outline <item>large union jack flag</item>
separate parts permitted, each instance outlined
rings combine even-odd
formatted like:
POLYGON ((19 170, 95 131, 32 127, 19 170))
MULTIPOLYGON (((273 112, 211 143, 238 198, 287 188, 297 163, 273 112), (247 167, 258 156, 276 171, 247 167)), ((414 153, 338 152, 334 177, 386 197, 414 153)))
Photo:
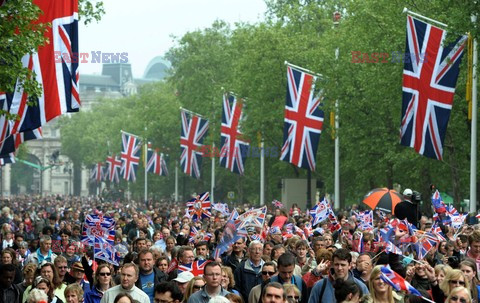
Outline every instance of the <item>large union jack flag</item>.
POLYGON ((298 166, 314 171, 315 169, 315 158, 323 123, 324 112, 319 108, 320 102, 320 98, 316 96, 315 85, 316 77, 288 66, 287 69, 287 91, 285 112, 284 125, 284 142, 282 147, 280 160, 286 161, 298 166))
POLYGON ((115 247, 107 242, 103 241, 96 240, 93 247, 94 247, 94 259, 100 259, 117 266, 119 265, 118 260, 119 260, 119 256, 116 252, 116 251, 115 247))
POLYGON ((138 139, 138 137, 122 132, 122 149, 121 156, 122 164, 121 171, 122 175, 125 180, 135 182, 136 180, 136 172, 139 163, 141 150, 141 140, 138 139))
POLYGON ((165 157, 163 153, 158 153, 158 150, 154 150, 150 148, 148 148, 147 153, 147 161, 146 170, 149 172, 156 174, 160 176, 168 176, 168 172, 167 165, 165 159, 165 157))
POLYGON ((403 73, 403 94, 401 128, 401 144, 414 148, 417 153, 436 159, 442 160, 444 139, 453 101, 454 94, 465 43, 467 36, 462 36, 449 46, 444 47, 446 31, 409 16, 407 20, 406 58, 403 73))
POLYGON ((242 119, 243 105, 242 100, 238 100, 234 95, 224 94, 223 99, 221 133, 220 166, 226 168, 235 173, 244 175, 244 164, 249 148, 249 143, 243 139, 243 135, 240 130, 240 124, 242 119))
POLYGON ((94 215, 90 214, 86 216, 85 221, 83 225, 82 236, 81 242, 86 245, 93 246, 96 241, 107 241, 110 245, 114 245, 115 233, 115 227, 116 223, 113 218, 100 215, 94 215))
POLYGON ((254 226, 263 227, 265 220, 266 216, 267 208, 265 205, 264 207, 256 209, 249 210, 242 214, 238 216, 238 217, 235 221, 236 227, 237 229, 241 229, 247 226, 254 226))
POLYGON ((114 155, 115 156, 108 156, 106 160, 107 168, 105 179, 118 184, 119 182, 119 172, 122 163, 118 157, 114 155))
MULTIPOLYGON (((42 94, 36 101, 34 105, 27 105, 28 97, 24 91, 21 83, 17 81, 14 92, 7 94, 7 99, 10 104, 9 113, 18 115, 18 119, 10 122, 9 134, 14 134, 37 128, 56 117, 67 112, 77 112, 80 106, 80 100, 78 90, 78 60, 73 60, 78 54, 78 0, 54 1, 47 1, 35 0, 34 2, 42 11, 35 23, 51 23, 44 34, 48 41, 43 45, 39 47, 36 53, 27 54, 21 59, 23 66, 35 72, 37 82, 42 85, 42 94)), ((5 131, 0 129, 0 133, 5 131)))
POLYGON ((181 155, 180 162, 183 172, 188 175, 192 176, 196 178, 200 178, 200 170, 203 153, 201 149, 203 145, 203 140, 207 133, 209 124, 207 119, 203 119, 197 115, 193 115, 182 109, 181 114, 182 124, 180 142, 181 150, 181 155))
POLYGON ((210 218, 211 216, 211 204, 209 196, 209 192, 205 192, 204 194, 198 195, 194 198, 188 201, 187 202, 186 206, 188 207, 188 213, 192 221, 202 220, 203 219, 210 218))
POLYGON ((205 265, 210 261, 207 260, 199 260, 189 264, 178 265, 178 273, 180 273, 184 271, 189 271, 195 276, 203 276, 204 272, 205 265))

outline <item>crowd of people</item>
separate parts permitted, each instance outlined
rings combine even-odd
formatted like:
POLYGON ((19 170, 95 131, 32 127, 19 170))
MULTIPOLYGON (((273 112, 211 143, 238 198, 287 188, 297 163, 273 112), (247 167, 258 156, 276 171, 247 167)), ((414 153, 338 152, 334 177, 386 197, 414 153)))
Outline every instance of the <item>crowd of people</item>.
MULTIPOLYGON (((0 229, 0 302, 11 303, 134 303, 208 303, 317 303, 354 302, 393 303, 408 302, 465 303, 480 302, 479 268, 480 264, 480 226, 466 224, 457 230, 446 224, 435 224, 430 217, 421 216, 415 224, 419 234, 430 231, 433 226, 440 228, 445 238, 436 242, 425 255, 419 256, 412 247, 412 236, 402 229, 402 224, 394 224, 393 243, 401 248, 401 253, 389 252, 378 233, 392 222, 390 217, 375 216, 371 230, 360 230, 357 205, 348 210, 336 212, 339 228, 333 228, 329 219, 312 228, 310 213, 295 206, 289 209, 270 207, 262 227, 247 227, 248 234, 235 239, 221 255, 215 255, 215 249, 222 240, 225 226, 229 218, 227 214, 212 209, 210 219, 192 220, 186 213, 185 204, 161 201, 135 202, 105 201, 97 198, 17 196, 1 201, 0 229), (100 214, 114 218, 116 222, 114 244, 118 265, 95 258, 92 248, 82 244, 82 224, 88 214, 100 214), (382 269, 387 265, 420 293, 400 291, 382 279, 382 269)), ((250 204, 235 207, 240 214, 250 208, 250 204)))

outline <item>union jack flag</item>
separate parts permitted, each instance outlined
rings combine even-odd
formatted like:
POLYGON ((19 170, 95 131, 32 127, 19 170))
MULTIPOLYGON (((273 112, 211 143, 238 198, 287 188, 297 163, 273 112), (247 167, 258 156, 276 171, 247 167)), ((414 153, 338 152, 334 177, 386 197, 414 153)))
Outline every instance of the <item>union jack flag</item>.
MULTIPOLYGON (((34 4, 38 6, 42 12, 34 23, 52 24, 44 33, 48 41, 43 45, 39 47, 36 53, 27 54, 22 57, 22 65, 35 72, 37 82, 42 85, 42 93, 34 104, 27 104, 28 98, 23 89, 23 83, 17 81, 15 89, 12 93, 7 93, 7 99, 10 104, 9 113, 18 115, 19 119, 10 121, 9 131, 8 135, 26 131, 36 129, 56 117, 67 112, 77 112, 80 106, 80 101, 78 89, 78 60, 73 60, 74 54, 78 54, 78 0, 56 1, 45 1, 35 0, 34 4)), ((2 129, 0 133, 4 133, 6 129, 2 129)))
POLYGON ((104 178, 103 163, 99 162, 96 164, 95 164, 91 170, 90 179, 94 180, 98 183, 102 181, 104 178))
POLYGON ((324 113, 319 107, 321 99, 316 96, 315 85, 316 77, 288 66, 287 69, 287 92, 284 125, 284 143, 282 147, 280 160, 286 161, 298 166, 314 171, 315 169, 315 158, 321 131, 323 126, 323 121, 324 113))
POLYGON ((412 294, 418 296, 422 296, 421 293, 412 286, 403 278, 389 267, 385 266, 382 266, 381 269, 381 276, 380 276, 383 281, 391 286, 397 291, 405 291, 410 294, 412 294))
POLYGON ((189 271, 195 276, 203 276, 204 272, 205 265, 210 261, 206 260, 197 260, 192 263, 188 264, 178 265, 178 273, 180 273, 184 271, 189 271))
POLYGON ((358 227, 360 230, 369 231, 373 230, 373 212, 372 210, 368 210, 366 211, 362 211, 358 213, 358 218, 356 219, 360 222, 358 226, 358 227))
POLYGON ((256 209, 250 210, 240 215, 239 216, 235 222, 235 225, 236 223, 238 229, 244 228, 246 226, 254 226, 263 227, 265 220, 267 209, 266 205, 264 207, 256 209))
POLYGON ((109 243, 104 241, 100 241, 97 239, 94 244, 94 259, 98 259, 103 260, 116 266, 120 265, 118 264, 119 257, 114 246, 109 244, 109 243))
POLYGON ((106 158, 107 168, 107 172, 105 178, 111 182, 119 183, 119 171, 121 167, 122 162, 120 160, 117 156, 110 156, 106 158))
POLYGON ((330 228, 331 232, 333 232, 341 229, 342 228, 340 222, 339 224, 338 220, 333 211, 330 211, 328 215, 329 221, 330 219, 330 228))
POLYGON ((360 252, 358 253, 363 253, 364 251, 363 232, 355 232, 354 238, 352 241, 352 247, 353 251, 360 252))
POLYGON ((390 241, 387 241, 386 244, 385 248, 385 252, 390 253, 398 254, 399 255, 403 255, 403 252, 396 246, 390 241))
POLYGON ((168 171, 164 155, 163 153, 158 154, 158 150, 153 150, 149 148, 147 151, 147 162, 146 171, 151 172, 160 176, 168 176, 168 171))
POLYGON ((94 247, 95 241, 107 241, 110 245, 114 245, 115 233, 115 219, 101 215, 94 215, 90 214, 86 216, 83 226, 81 243, 94 247))
POLYGON ((224 203, 216 203, 213 205, 213 209, 217 211, 218 211, 224 215, 229 215, 229 209, 228 204, 224 203))
POLYGON ((275 199, 272 201, 272 205, 277 208, 283 208, 284 206, 282 202, 275 199))
POLYGON ((0 157, 7 156, 11 153, 14 153, 23 142, 31 140, 40 139, 42 138, 42 133, 41 128, 37 128, 39 129, 29 130, 21 133, 17 133, 9 136, 4 140, 0 144, 0 157))
POLYGON ((203 153, 201 149, 203 145, 203 141, 207 133, 209 125, 208 120, 204 119, 197 115, 193 115, 182 109, 181 114, 182 125, 180 141, 181 151, 180 163, 184 173, 195 178, 200 178, 200 170, 203 153))
POLYGON ((243 102, 232 95, 224 94, 223 99, 221 134, 220 166, 226 168, 235 173, 243 175, 245 159, 249 149, 249 143, 243 139, 243 135, 240 130, 240 124, 242 117, 243 102))
POLYGON ((435 248, 438 243, 438 238, 434 235, 428 234, 427 232, 416 244, 415 242, 415 246, 417 250, 417 257, 419 260, 424 259, 428 252, 434 248, 435 248))
POLYGON ((325 197, 324 199, 316 204, 310 211, 310 215, 311 215, 313 220, 312 225, 314 226, 323 221, 327 219, 331 211, 331 207, 325 197))
POLYGON ((122 132, 122 148, 121 157, 122 163, 121 172, 125 180, 135 182, 136 180, 136 172, 139 163, 141 150, 141 141, 136 136, 132 135, 122 132))
POLYGON ((445 236, 442 231, 440 226, 438 226, 438 222, 435 222, 432 226, 431 230, 430 232, 436 236, 439 241, 447 241, 446 237, 445 236))
POLYGON ((466 35, 458 38, 456 42, 444 48, 446 31, 407 15, 407 26, 406 57, 403 74, 403 95, 401 129, 401 144, 413 148, 418 153, 428 157, 441 160, 443 152, 443 144, 454 96, 455 88, 466 39, 466 35))
POLYGON ((196 227, 192 226, 190 230, 190 235, 189 242, 193 242, 198 241, 198 238, 202 239, 200 240, 203 241, 209 241, 212 236, 212 234, 211 233, 207 233, 203 230, 201 230, 199 231, 196 227))
POLYGON ((0 158, 0 166, 3 166, 7 164, 15 163, 15 157, 14 153, 11 153, 11 154, 1 157, 0 158))
POLYGON ((187 203, 188 211, 189 215, 192 220, 192 221, 196 221, 208 218, 212 217, 211 216, 211 204, 209 196, 209 192, 205 192, 204 194, 198 195, 194 198, 188 201, 187 203))
POLYGON ((432 196, 431 201, 436 213, 445 213, 446 211, 446 206, 438 190, 436 190, 432 196))

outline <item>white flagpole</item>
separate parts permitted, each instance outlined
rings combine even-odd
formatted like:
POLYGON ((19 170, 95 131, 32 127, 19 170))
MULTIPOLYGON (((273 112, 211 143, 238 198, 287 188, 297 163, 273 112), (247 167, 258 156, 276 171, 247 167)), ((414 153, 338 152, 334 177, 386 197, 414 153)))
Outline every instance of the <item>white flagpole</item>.
POLYGON ((178 196, 178 162, 179 161, 175 160, 175 192, 174 199, 175 197, 175 202, 178 202, 179 201, 178 196))
POLYGON ((265 188, 265 157, 264 146, 264 142, 263 135, 261 140, 260 161, 260 206, 264 206, 265 204, 265 191, 264 186, 265 188))
MULTIPOLYGON (((335 145, 334 164, 335 162, 334 171, 334 209, 336 210, 340 209, 340 154, 339 131, 339 101, 337 98, 335 101, 335 145)), ((337 47, 335 51, 335 55, 336 61, 338 61, 339 55, 339 48, 337 47)), ((339 21, 340 21, 340 17, 336 20, 334 16, 334 26, 338 26, 339 23, 335 21, 339 21)))
POLYGON ((147 165, 148 147, 148 142, 146 138, 145 140, 144 149, 145 147, 144 156, 144 172, 145 176, 144 181, 145 179, 144 188, 144 199, 145 205, 148 201, 148 182, 147 165))
POLYGON ((286 61, 283 63, 286 65, 302 71, 317 77, 322 78, 324 77, 320 74, 314 72, 308 69, 292 64, 286 61))
POLYGON ((215 155, 216 157, 215 149, 215 143, 212 143, 212 150, 211 157, 212 155, 211 162, 211 184, 210 197, 210 201, 213 205, 214 201, 214 197, 215 179, 215 155))
MULTIPOLYGON (((478 58, 477 42, 475 38, 473 41, 473 57, 472 80, 472 109, 471 132, 471 152, 470 175, 470 213, 476 213, 477 211, 476 202, 477 204, 476 189, 477 175, 476 177, 477 169, 477 72, 476 74, 478 58)), ((471 18, 472 24, 476 24, 477 19, 477 15, 472 15, 471 18)))
POLYGON ((438 25, 442 26, 446 28, 448 27, 447 25, 443 23, 433 19, 427 17, 409 10, 405 7, 403 10, 403 13, 406 13, 423 19, 430 22, 435 23, 438 25))

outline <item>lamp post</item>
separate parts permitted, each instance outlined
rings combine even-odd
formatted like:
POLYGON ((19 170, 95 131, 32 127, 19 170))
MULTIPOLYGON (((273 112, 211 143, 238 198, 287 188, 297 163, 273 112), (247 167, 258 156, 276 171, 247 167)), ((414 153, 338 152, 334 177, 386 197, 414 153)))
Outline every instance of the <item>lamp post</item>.
POLYGON ((72 196, 72 187, 73 183, 72 176, 73 168, 72 170, 73 163, 67 161, 64 165, 64 174, 68 173, 69 174, 69 178, 68 195, 72 196))

